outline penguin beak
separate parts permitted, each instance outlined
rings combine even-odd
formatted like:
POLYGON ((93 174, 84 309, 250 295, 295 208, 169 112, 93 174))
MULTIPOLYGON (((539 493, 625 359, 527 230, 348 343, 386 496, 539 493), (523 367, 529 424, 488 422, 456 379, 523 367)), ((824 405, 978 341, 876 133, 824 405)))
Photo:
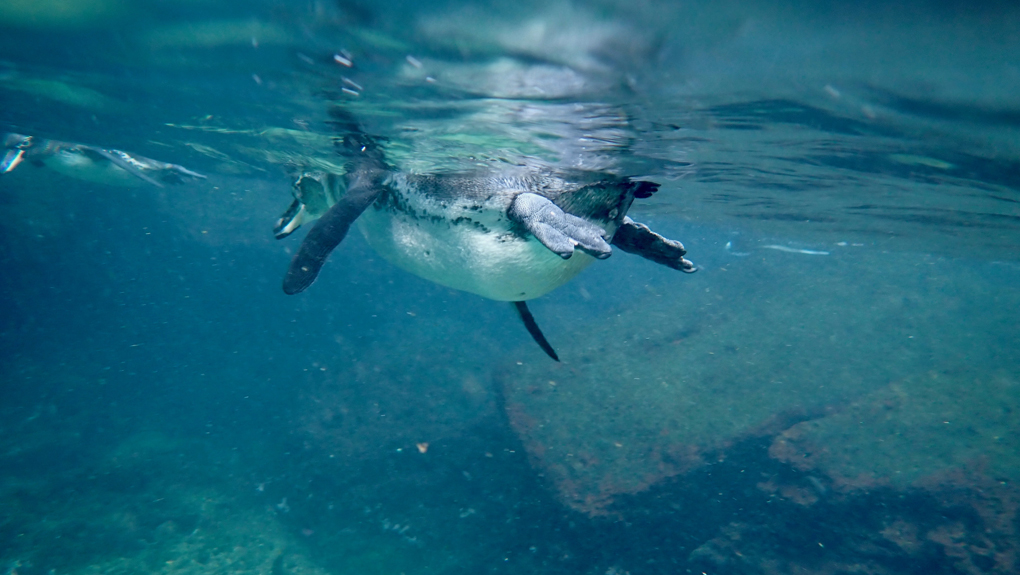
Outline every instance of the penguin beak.
POLYGON ((305 207, 299 200, 295 199, 287 210, 278 220, 274 228, 274 234, 276 239, 282 239, 288 236, 301 226, 304 220, 305 212, 305 207))
POLYGON ((4 157, 2 162, 0 162, 0 173, 8 173, 12 171, 20 164, 24 157, 24 150, 17 149, 15 150, 8 150, 4 157))

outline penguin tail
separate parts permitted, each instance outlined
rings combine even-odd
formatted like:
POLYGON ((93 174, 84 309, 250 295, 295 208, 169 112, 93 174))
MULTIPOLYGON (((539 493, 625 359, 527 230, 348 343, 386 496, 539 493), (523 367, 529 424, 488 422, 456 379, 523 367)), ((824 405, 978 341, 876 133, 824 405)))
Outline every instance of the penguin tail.
POLYGON ((527 330, 534 340, 549 357, 556 361, 560 361, 557 354, 541 331, 528 307, 524 301, 514 301, 513 304, 527 330))

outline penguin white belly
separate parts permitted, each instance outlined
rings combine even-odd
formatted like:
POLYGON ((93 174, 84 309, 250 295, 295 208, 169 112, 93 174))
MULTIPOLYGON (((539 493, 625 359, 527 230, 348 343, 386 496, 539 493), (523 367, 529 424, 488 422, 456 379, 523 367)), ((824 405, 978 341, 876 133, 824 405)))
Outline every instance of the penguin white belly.
POLYGON ((452 209, 442 217, 416 217, 407 213, 373 206, 366 210, 357 221, 358 227, 370 245, 388 261, 416 275, 445 286, 473 293, 498 301, 521 301, 539 297, 566 283, 596 259, 579 250, 565 261, 532 237, 522 238, 512 231, 512 223, 503 213, 470 211, 470 217, 459 218, 457 209, 452 209))
POLYGON ((43 163, 51 169, 63 175, 94 183, 127 187, 136 185, 141 181, 138 177, 108 161, 99 161, 75 150, 63 149, 44 159, 43 163))

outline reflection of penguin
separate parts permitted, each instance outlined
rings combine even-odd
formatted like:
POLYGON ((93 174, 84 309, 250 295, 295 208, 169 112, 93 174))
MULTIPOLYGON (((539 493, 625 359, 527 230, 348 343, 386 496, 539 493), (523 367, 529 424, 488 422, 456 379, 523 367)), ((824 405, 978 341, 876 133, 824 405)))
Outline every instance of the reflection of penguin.
POLYGON ((205 179, 203 175, 191 171, 181 166, 130 154, 119 150, 105 149, 87 145, 38 138, 8 132, 3 138, 4 155, 0 165, 0 174, 12 172, 22 161, 43 165, 67 176, 98 183, 124 186, 136 184, 140 179, 162 188, 163 183, 180 183, 188 179, 205 179))
POLYGON ((553 360, 558 358, 539 330, 524 301, 543 295, 568 281, 594 260, 611 256, 612 245, 684 272, 696 271, 681 243, 663 237, 625 216, 635 198, 647 198, 657 190, 658 184, 581 171, 561 172, 525 168, 469 174, 413 175, 391 170, 377 144, 361 132, 345 137, 343 148, 351 160, 346 175, 304 174, 295 184, 295 201, 276 225, 277 237, 285 237, 302 223, 320 217, 305 238, 283 281, 286 294, 300 293, 314 281, 329 254, 341 242, 355 219, 370 245, 385 258, 408 271, 439 284, 503 301, 512 301, 532 336, 553 360))

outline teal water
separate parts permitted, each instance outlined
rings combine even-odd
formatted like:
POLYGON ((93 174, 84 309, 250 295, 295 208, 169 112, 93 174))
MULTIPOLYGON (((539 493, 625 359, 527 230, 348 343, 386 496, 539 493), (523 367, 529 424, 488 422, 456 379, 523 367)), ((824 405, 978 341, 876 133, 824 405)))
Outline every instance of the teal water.
POLYGON ((5 573, 570 573, 1016 573, 1020 524, 1020 11, 1011 3, 910 2, 896 6, 818 2, 306 2, 46 2, 0 5, 0 131, 112 149, 180 165, 208 177, 160 187, 130 176, 122 186, 26 159, 0 177, 0 569, 5 573), (636 202, 629 215, 684 243, 699 273, 686 275, 618 251, 530 306, 563 361, 555 364, 534 344, 509 306, 427 282, 386 263, 357 232, 349 235, 308 292, 286 297, 279 284, 304 231, 276 241, 272 226, 291 201, 291 183, 303 170, 343 170, 328 109, 349 111, 401 169, 428 174, 542 164, 658 181, 659 193, 636 202))

